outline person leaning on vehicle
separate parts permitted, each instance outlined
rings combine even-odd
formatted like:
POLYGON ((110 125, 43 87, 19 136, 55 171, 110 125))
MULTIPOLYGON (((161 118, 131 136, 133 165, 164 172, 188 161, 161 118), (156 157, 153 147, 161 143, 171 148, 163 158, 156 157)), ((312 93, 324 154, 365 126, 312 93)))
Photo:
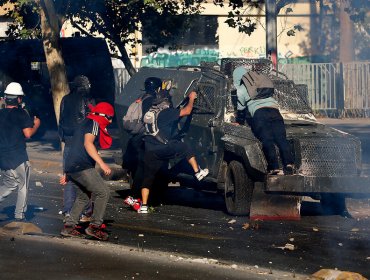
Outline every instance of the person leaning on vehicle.
POLYGON ((16 189, 18 189, 18 193, 15 211, 15 219, 21 221, 25 219, 25 214, 27 210, 27 200, 30 172, 30 167, 29 160, 26 148, 25 138, 29 138, 35 134, 40 125, 40 119, 36 117, 32 119, 26 111, 20 107, 24 94, 20 83, 12 82, 5 88, 5 108, 0 110, 0 167, 3 178, 3 185, 0 186, 0 202, 4 200, 8 195, 16 189))
POLYGON ((195 156, 192 150, 188 144, 178 139, 177 134, 178 123, 182 117, 188 116, 192 113, 194 102, 197 97, 197 93, 193 91, 188 95, 189 100, 188 104, 181 109, 174 108, 168 90, 161 90, 160 87, 157 91, 156 98, 153 102, 153 106, 144 117, 144 124, 148 115, 154 107, 163 106, 163 110, 159 111, 157 118, 154 122, 157 127, 158 131, 155 136, 148 133, 148 128, 146 122, 146 134, 144 137, 145 144, 144 165, 144 175, 141 189, 142 199, 142 206, 136 211, 141 214, 148 214, 148 202, 150 190, 159 171, 163 168, 168 168, 168 160, 178 158, 185 158, 190 165, 194 173, 194 177, 199 181, 203 180, 208 174, 210 170, 201 168, 198 164, 195 156))
MULTIPOLYGON (((124 168, 128 169, 129 174, 133 180, 131 191, 131 195, 127 197, 124 201, 127 204, 133 207, 137 200, 136 198, 140 196, 140 189, 142 181, 143 175, 143 168, 144 146, 143 137, 145 129, 143 125, 143 129, 136 134, 132 135, 128 141, 127 148, 124 154, 123 159, 123 164, 124 168)), ((142 107, 142 117, 149 110, 156 96, 156 90, 161 87, 162 83, 162 79, 155 77, 147 77, 144 82, 144 88, 145 94, 141 97, 142 107)))
POLYGON ((237 120, 240 119, 240 115, 245 115, 245 110, 248 110, 252 117, 252 123, 251 121, 252 130, 257 139, 261 141, 265 157, 268 164, 268 175, 275 175, 279 173, 279 165, 278 158, 276 153, 275 144, 278 146, 283 166, 284 174, 288 175, 293 173, 293 158, 289 144, 286 138, 286 132, 284 122, 279 110, 277 101, 273 97, 269 97, 260 99, 251 99, 247 89, 243 82, 242 78, 248 71, 244 66, 239 66, 233 72, 233 83, 237 91, 237 120))

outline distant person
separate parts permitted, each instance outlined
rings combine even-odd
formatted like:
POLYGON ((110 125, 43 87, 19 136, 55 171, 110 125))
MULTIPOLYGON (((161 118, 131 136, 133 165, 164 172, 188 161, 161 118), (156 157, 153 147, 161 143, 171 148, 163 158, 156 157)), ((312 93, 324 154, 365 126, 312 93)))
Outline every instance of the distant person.
POLYGON ((86 118, 75 131, 70 146, 70 152, 66 158, 65 165, 66 176, 63 176, 60 180, 60 184, 65 185, 69 179, 77 186, 77 195, 69 216, 65 218, 65 223, 60 235, 74 237, 79 237, 83 235, 79 230, 78 224, 79 218, 82 212, 90 202, 90 193, 94 201, 94 209, 89 226, 85 230, 86 234, 100 240, 108 240, 108 234, 102 229, 103 220, 105 212, 110 195, 110 190, 106 183, 95 168, 96 163, 99 165, 105 175, 111 175, 111 168, 105 163, 98 153, 97 147, 104 149, 108 149, 112 143, 112 139, 107 130, 107 126, 113 122, 114 110, 110 103, 102 102, 91 108, 91 111, 86 118))
POLYGON ((162 167, 168 169, 168 160, 178 158, 185 158, 193 169, 195 178, 200 181, 209 174, 208 169, 201 169, 197 162, 194 154, 189 145, 178 139, 178 123, 182 117, 189 116, 192 112, 194 101, 197 97, 196 91, 191 92, 188 97, 189 100, 187 105, 181 109, 174 108, 168 90, 163 90, 163 87, 156 90, 156 97, 151 108, 144 116, 144 122, 146 126, 146 134, 144 138, 145 144, 144 167, 144 173, 141 191, 142 199, 142 205, 136 212, 143 214, 148 213, 148 201, 150 190, 153 186, 155 178, 162 167))
MULTIPOLYGON (((89 79, 83 75, 77 75, 74 79, 70 86, 71 92, 62 99, 60 107, 60 118, 58 131, 62 142, 64 143, 63 156, 63 170, 65 166, 65 161, 71 149, 72 138, 76 129, 82 122, 90 111, 89 105, 95 105, 95 101, 91 94, 91 85, 89 79)), ((65 218, 70 215, 71 209, 76 198, 76 186, 71 180, 64 186, 63 199, 63 209, 62 211, 65 218)), ((86 222, 90 220, 93 209, 93 206, 91 202, 85 210, 81 217, 81 222, 86 222)))
POLYGON ((275 143, 279 149, 283 167, 284 174, 289 175, 293 173, 293 165, 294 161, 289 144, 286 137, 286 132, 284 122, 279 110, 277 101, 271 96, 266 98, 256 99, 251 99, 246 86, 243 82, 243 77, 248 71, 244 66, 239 66, 233 72, 233 82, 237 92, 237 111, 239 116, 247 109, 252 117, 252 130, 256 137, 261 141, 264 154, 268 165, 268 175, 276 175, 280 172, 278 159, 275 147, 275 143))
POLYGON ((0 110, 0 167, 3 180, 3 185, 0 186, 0 202, 4 200, 14 190, 18 189, 18 193, 14 216, 17 221, 21 221, 25 220, 25 214, 27 210, 27 200, 29 184, 30 170, 30 165, 28 155, 26 149, 26 145, 25 138, 29 138, 35 134, 40 125, 40 120, 36 116, 32 119, 26 111, 20 107, 24 93, 20 83, 12 82, 5 88, 5 108, 0 110))
POLYGON ((143 168, 144 146, 143 137, 145 130, 143 122, 143 117, 150 108, 156 96, 156 91, 160 88, 162 84, 162 80, 156 77, 148 77, 144 83, 144 88, 145 92, 137 102, 141 102, 142 110, 142 115, 141 119, 137 123, 141 128, 139 129, 135 128, 134 131, 129 131, 131 136, 128 142, 127 148, 124 154, 123 161, 123 167, 127 169, 130 175, 133 180, 131 192, 131 195, 127 197, 123 202, 131 206, 136 210, 140 207, 138 199, 141 196, 140 189, 142 183, 143 175, 143 168))

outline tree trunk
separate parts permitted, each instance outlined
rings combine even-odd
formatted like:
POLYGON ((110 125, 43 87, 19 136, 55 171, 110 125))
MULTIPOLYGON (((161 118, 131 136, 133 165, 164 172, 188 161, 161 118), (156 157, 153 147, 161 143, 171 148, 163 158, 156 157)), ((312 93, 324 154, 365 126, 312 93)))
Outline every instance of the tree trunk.
POLYGON ((265 4, 266 10, 266 58, 268 58, 272 61, 273 67, 277 72, 278 70, 278 66, 277 33, 277 14, 278 16, 276 1, 274 0, 267 0, 265 4))
POLYGON ((60 30, 57 17, 52 0, 37 0, 40 7, 40 14, 43 45, 46 59, 46 62, 50 78, 51 89, 55 113, 58 125, 59 124, 60 108, 60 104, 63 97, 65 95, 69 92, 69 89, 64 60, 62 56, 59 40, 59 32, 60 30))
POLYGON ((124 64, 126 69, 131 77, 136 73, 136 70, 133 65, 128 55, 127 51, 125 47, 122 43, 118 43, 117 46, 121 54, 121 58, 124 64))
POLYGON ((349 5, 348 1, 344 0, 340 0, 340 33, 339 58, 340 62, 350 62, 354 61, 355 54, 354 53, 353 24, 350 18, 348 13, 344 10, 349 5))

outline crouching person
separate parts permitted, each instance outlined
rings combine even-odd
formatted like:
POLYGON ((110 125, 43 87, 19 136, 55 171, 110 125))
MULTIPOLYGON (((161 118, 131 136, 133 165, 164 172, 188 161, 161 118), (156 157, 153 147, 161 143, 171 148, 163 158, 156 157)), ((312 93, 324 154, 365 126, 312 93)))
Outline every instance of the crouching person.
POLYGON ((111 124, 114 114, 114 108, 108 103, 102 102, 91 108, 91 111, 75 132, 70 147, 70 152, 66 159, 65 169, 66 175, 61 178, 60 183, 66 185, 67 179, 72 181, 78 186, 76 199, 71 210, 70 216, 66 217, 64 227, 60 235, 72 237, 82 237, 83 234, 77 225, 81 214, 89 202, 90 193, 94 200, 94 209, 89 226, 85 230, 86 234, 100 240, 108 240, 108 234, 102 230, 103 219, 108 201, 110 196, 110 190, 103 179, 95 168, 96 162, 103 171, 105 175, 109 175, 111 170, 98 154, 97 147, 99 142, 100 148, 105 149, 109 148, 112 143, 112 139, 108 133, 106 127, 111 124))
POLYGON ((178 133, 177 129, 179 120, 183 117, 191 114, 193 107, 194 101, 197 97, 196 91, 189 94, 189 102, 184 108, 180 109, 173 108, 170 96, 168 90, 158 90, 151 109, 144 115, 144 121, 146 129, 146 134, 144 137, 145 144, 144 167, 144 176, 141 190, 142 200, 142 205, 136 212, 144 214, 148 213, 148 202, 149 194, 156 176, 161 169, 168 169, 168 160, 178 158, 186 158, 194 173, 195 178, 200 181, 208 175, 208 169, 201 169, 198 164, 194 155, 189 146, 176 137, 178 133))

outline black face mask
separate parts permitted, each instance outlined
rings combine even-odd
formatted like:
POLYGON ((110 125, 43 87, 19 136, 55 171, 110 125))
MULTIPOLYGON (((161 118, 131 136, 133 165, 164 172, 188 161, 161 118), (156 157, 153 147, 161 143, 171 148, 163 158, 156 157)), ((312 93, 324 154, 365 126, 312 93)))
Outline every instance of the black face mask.
POLYGON ((21 104, 18 101, 18 97, 14 98, 5 97, 5 101, 6 105, 15 106, 17 106, 21 104))
POLYGON ((90 97, 90 88, 82 87, 78 87, 76 90, 76 92, 84 97, 90 97))

